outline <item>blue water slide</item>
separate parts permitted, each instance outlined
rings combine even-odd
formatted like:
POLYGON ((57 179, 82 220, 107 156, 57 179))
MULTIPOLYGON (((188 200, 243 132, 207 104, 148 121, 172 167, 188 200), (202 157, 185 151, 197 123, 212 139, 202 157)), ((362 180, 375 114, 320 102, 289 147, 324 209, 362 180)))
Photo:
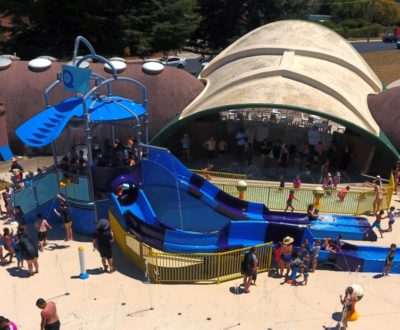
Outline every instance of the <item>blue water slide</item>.
MULTIPOLYGON (((257 203, 253 203, 241 200, 222 191, 211 182, 190 171, 166 149, 159 148, 149 151, 149 158, 153 163, 163 166, 171 175, 170 190, 168 195, 168 199, 174 199, 176 194, 174 192, 178 187, 182 192, 180 198, 186 202, 190 198, 186 195, 182 186, 186 186, 190 195, 207 204, 219 213, 225 215, 226 221, 235 220, 266 220, 269 222, 309 225, 312 232, 316 237, 321 238, 327 237, 336 238, 339 234, 343 234, 345 239, 358 240, 367 240, 374 241, 378 238, 371 228, 367 219, 353 216, 321 214, 318 221, 310 221, 305 213, 295 213, 276 211, 269 211, 263 204, 257 203)), ((157 174, 150 179, 152 179, 152 188, 144 188, 148 190, 152 189, 158 191, 157 184, 163 180, 157 174)), ((190 230, 199 231, 195 222, 198 217, 192 216, 192 225, 190 230)), ((175 215, 175 219, 182 218, 182 213, 178 214, 176 210, 168 210, 175 215)), ((187 203, 188 207, 187 211, 192 212, 192 207, 189 207, 190 203, 187 203)), ((155 173, 155 169, 156 165, 152 166, 151 173, 155 173)), ((207 216, 213 216, 204 211, 207 216)), ((174 225, 178 226, 177 221, 174 225)), ((146 187, 147 182, 143 185, 146 187)), ((185 209, 183 212, 187 213, 185 209)))
MULTIPOLYGON (((342 248, 342 251, 335 254, 331 254, 330 257, 335 263, 337 268, 344 271, 357 271, 379 273, 383 272, 385 261, 389 248, 385 247, 355 245, 346 243, 342 248)), ((397 253, 392 264, 391 272, 399 274, 400 272, 400 254, 397 253)))
MULTIPOLYGON (((307 238, 311 243, 324 236, 336 238, 339 232, 356 239, 371 229, 366 219, 346 216, 324 215, 322 219, 309 224, 290 222, 291 218, 307 219, 304 214, 298 214, 271 212, 266 213, 272 221, 264 218, 265 209, 256 204, 238 201, 238 211, 247 216, 245 220, 238 219, 221 212, 221 207, 234 207, 236 200, 233 196, 228 197, 223 194, 209 182, 193 174, 173 159, 168 153, 161 152, 156 154, 157 157, 143 160, 137 168, 137 173, 121 177, 137 186, 138 192, 136 201, 126 206, 121 205, 113 194, 114 205, 111 209, 121 221, 125 228, 145 242, 164 251, 181 253, 208 252, 251 246, 268 242, 280 242, 286 236, 294 237, 294 245, 298 246, 307 238), (264 217, 252 218, 248 215, 262 213, 264 217), (180 168, 180 175, 175 174, 180 168)), ((344 244, 340 252, 321 251, 320 262, 334 262, 339 270, 357 270, 369 272, 381 271, 388 251, 384 248, 344 244)), ((392 272, 400 272, 398 256, 393 266, 392 272)))
MULTIPOLYGON (((56 105, 48 107, 38 114, 33 117, 17 128, 16 133, 19 138, 27 145, 33 147, 41 147, 49 144, 56 140, 73 117, 83 119, 84 111, 82 98, 78 97, 73 97, 64 100, 56 105)), ((142 105, 130 100, 117 96, 101 97, 93 96, 86 99, 86 106, 90 114, 88 120, 92 122, 103 121, 113 121, 129 119, 137 116, 139 117, 147 111, 142 105)))

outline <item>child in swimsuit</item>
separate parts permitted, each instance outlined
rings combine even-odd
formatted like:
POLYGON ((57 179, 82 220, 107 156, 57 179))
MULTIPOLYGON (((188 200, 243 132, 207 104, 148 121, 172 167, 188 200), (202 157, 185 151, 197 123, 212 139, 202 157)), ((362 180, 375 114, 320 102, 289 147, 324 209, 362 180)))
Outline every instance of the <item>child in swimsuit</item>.
POLYGON ((10 232, 9 228, 4 228, 3 231, 2 239, 3 239, 5 250, 9 251, 8 252, 4 257, 4 259, 8 257, 6 256, 9 256, 9 263, 12 263, 12 259, 14 255, 13 240, 13 231, 10 232))
POLYGON ((376 219, 373 224, 372 227, 372 228, 376 227, 378 230, 380 234, 381 238, 383 238, 383 232, 381 227, 381 223, 383 216, 384 212, 385 211, 381 210, 376 213, 376 219))
POLYGON ((298 200, 298 198, 297 200, 295 196, 294 194, 294 190, 290 190, 289 195, 287 200, 287 204, 285 209, 285 213, 289 208, 291 208, 291 212, 294 212, 294 208, 292 204, 294 199, 295 200, 299 201, 298 200))
POLYGON ((388 213, 388 219, 389 217, 388 226, 389 226, 387 230, 389 232, 393 231, 392 230, 392 225, 394 224, 395 220, 395 215, 394 210, 395 212, 395 207, 393 206, 391 207, 390 208, 390 209, 388 213))
POLYGON ((382 273, 382 276, 388 276, 388 272, 389 272, 392 266, 395 255, 395 251, 397 247, 395 243, 391 244, 390 249, 387 255, 385 262, 384 269, 382 273))
POLYGON ((303 273, 303 284, 306 285, 307 285, 309 273, 309 268, 311 257, 310 259, 310 254, 306 254, 303 259, 302 264, 299 270, 302 275, 303 273))

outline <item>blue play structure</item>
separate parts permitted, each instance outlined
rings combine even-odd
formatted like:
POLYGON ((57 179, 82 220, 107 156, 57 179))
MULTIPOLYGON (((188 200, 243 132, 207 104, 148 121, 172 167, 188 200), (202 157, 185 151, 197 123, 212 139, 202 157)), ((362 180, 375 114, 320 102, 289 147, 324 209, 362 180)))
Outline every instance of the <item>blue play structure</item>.
MULTIPOLYGON (((295 245, 300 245, 306 238, 311 242, 325 237, 336 238, 341 232, 345 239, 368 240, 375 241, 377 237, 366 219, 348 216, 322 215, 320 220, 310 222, 305 214, 297 213, 271 212, 262 204, 247 202, 227 194, 208 181, 190 171, 165 149, 147 146, 148 156, 139 163, 132 174, 121 176, 114 180, 113 185, 112 204, 110 210, 123 228, 151 246, 164 251, 180 253, 213 252, 252 246, 272 241, 279 242, 286 236, 293 236, 295 245)), ((371 248, 345 244, 341 253, 321 251, 320 261, 336 263, 339 269, 374 272, 381 271, 387 249, 375 247, 371 248)), ((392 271, 400 270, 400 260, 398 256, 392 271)))
MULTIPOLYGON (((268 242, 281 242, 285 236, 292 236, 297 247, 307 238, 311 243, 317 239, 328 237, 335 239, 342 233, 344 239, 376 241, 377 237, 366 219, 348 216, 321 215, 319 220, 309 221, 305 213, 272 212, 263 204, 248 202, 231 196, 203 178, 191 172, 167 150, 148 145, 147 122, 147 91, 141 83, 131 78, 119 76, 111 62, 95 53, 89 42, 79 36, 74 45, 73 70, 66 65, 57 75, 57 79, 45 92, 46 108, 15 130, 18 136, 27 146, 38 147, 53 144, 54 167, 46 173, 36 176, 25 182, 25 188, 14 193, 14 205, 20 205, 30 221, 40 212, 50 219, 54 216, 52 209, 57 206, 56 194, 60 193, 67 199, 74 231, 90 235, 95 231, 97 220, 111 213, 125 231, 131 233, 147 244, 163 251, 180 253, 213 252, 252 246, 268 242), (109 124, 131 120, 135 123, 132 127, 141 156, 135 166, 116 167, 94 166, 92 154, 92 131, 98 124, 109 124), (88 172, 80 175, 60 172, 54 143, 63 131, 67 132, 70 124, 82 126, 87 135, 88 172), (134 101, 112 95, 112 88, 115 82, 130 84, 141 91, 141 101, 134 101), (107 79, 90 71, 81 71, 80 64, 90 58, 107 64, 111 69, 112 77, 107 79), (74 95, 53 106, 50 102, 50 94, 56 87, 64 85, 65 90, 74 92, 74 95), (81 41, 88 47, 90 54, 77 59, 78 48, 81 41), (74 88, 73 81, 80 81, 80 74, 91 80, 74 88), (144 144, 140 139, 144 127, 144 144)), ((320 261, 336 263, 338 269, 377 272, 382 270, 387 249, 375 247, 363 247, 345 244, 339 253, 321 251, 320 261)), ((400 254, 397 254, 392 271, 400 274, 400 254)))
MULTIPOLYGON (((14 204, 21 206, 28 220, 33 219, 39 210, 49 218, 54 216, 52 209, 57 203, 55 197, 57 193, 61 193, 67 199, 70 216, 74 219, 73 229, 78 232, 86 234, 91 234, 95 231, 97 218, 108 216, 108 196, 104 196, 104 192, 108 191, 111 181, 116 175, 129 172, 130 168, 118 168, 117 171, 93 166, 92 145, 93 131, 100 125, 110 125, 113 132, 115 123, 124 124, 133 130, 137 143, 141 142, 141 131, 144 126, 144 142, 148 141, 147 118, 147 91, 143 84, 136 80, 129 77, 120 77, 112 62, 96 53, 90 43, 84 37, 76 37, 73 54, 72 65, 63 65, 62 70, 57 73, 57 78, 46 90, 44 94, 46 105, 45 109, 17 128, 16 133, 20 140, 30 147, 41 147, 51 144, 54 158, 54 168, 48 173, 35 177, 29 185, 25 181, 26 189, 16 192, 14 198, 14 204), (82 175, 67 173, 56 170, 59 164, 57 159, 55 141, 65 130, 68 143, 72 140, 69 129, 70 125, 80 128, 86 132, 86 146, 88 162, 87 173, 82 175), (139 89, 139 102, 113 95, 113 86, 122 83, 128 85, 136 95, 139 89), (86 68, 79 67, 87 60, 93 60, 103 63, 108 67, 112 78, 105 77, 86 68), (58 88, 62 88, 71 96, 56 104, 51 104, 52 93, 58 88), (89 54, 78 58, 79 47, 82 43, 87 47, 89 54)), ((68 145, 69 153, 74 154, 73 147, 68 145)))

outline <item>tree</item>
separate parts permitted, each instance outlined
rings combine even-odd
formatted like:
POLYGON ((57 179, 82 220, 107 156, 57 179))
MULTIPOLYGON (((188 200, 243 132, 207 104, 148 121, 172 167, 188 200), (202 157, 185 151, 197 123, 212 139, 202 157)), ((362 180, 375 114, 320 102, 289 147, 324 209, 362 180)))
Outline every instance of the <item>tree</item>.
POLYGON ((248 32, 260 26, 277 20, 295 18, 304 18, 311 9, 311 0, 199 0, 198 12, 201 17, 200 25, 191 38, 193 45, 201 45, 204 47, 203 52, 217 52, 248 32))
POLYGON ((372 21, 380 24, 384 26, 390 26, 396 23, 400 18, 400 11, 399 7, 394 0, 376 0, 370 4, 371 8, 370 8, 372 15, 372 21))
POLYGON ((125 10, 124 1, 112 0, 107 1, 103 0, 91 1, 83 0, 56 1, 52 0, 3 0, 0 5, 0 12, 12 17, 14 25, 9 30, 11 38, 7 42, 10 50, 17 52, 20 57, 29 59, 38 55, 47 54, 62 58, 69 58, 72 52, 73 42, 76 36, 82 35, 91 41, 98 52, 107 54, 120 53, 122 49, 120 34, 122 30, 120 16, 125 10))
POLYGON ((331 14, 334 16, 336 21, 341 21, 351 19, 361 19, 367 22, 369 12, 367 2, 363 1, 334 0, 336 1, 331 4, 331 14))
POLYGON ((158 51, 167 52, 173 50, 179 50, 185 45, 186 41, 197 27, 199 19, 198 15, 195 11, 196 0, 140 0, 134 1, 134 5, 124 17, 125 36, 124 39, 132 54, 143 57, 158 51))

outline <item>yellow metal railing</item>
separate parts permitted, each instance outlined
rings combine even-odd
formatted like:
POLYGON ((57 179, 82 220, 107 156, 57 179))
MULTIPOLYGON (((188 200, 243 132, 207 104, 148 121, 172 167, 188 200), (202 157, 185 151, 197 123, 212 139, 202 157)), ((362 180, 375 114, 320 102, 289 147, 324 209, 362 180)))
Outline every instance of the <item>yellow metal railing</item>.
POLYGON ((240 174, 224 172, 218 172, 206 170, 190 170, 193 172, 199 175, 208 180, 219 179, 224 179, 241 180, 245 180, 246 178, 246 174, 240 174))
MULTIPOLYGON (((241 277, 241 264, 244 255, 249 249, 247 248, 215 253, 166 253, 151 247, 141 242, 132 235, 123 230, 111 212, 110 211, 109 217, 115 240, 125 257, 132 262, 144 272, 146 269, 146 261, 149 275, 155 283, 178 282, 199 282, 220 283, 241 277)), ((269 271, 272 259, 272 242, 255 246, 258 260, 258 272, 264 272, 269 271)))
MULTIPOLYGON (((258 183, 253 185, 251 181, 247 181, 248 186, 245 195, 245 199, 249 201, 265 204, 269 209, 278 210, 283 210, 285 209, 290 190, 295 190, 295 196, 297 200, 293 201, 293 205, 296 211, 303 212, 307 211, 307 205, 315 203, 315 188, 310 187, 295 189, 288 187, 281 188, 277 186, 263 186, 258 183)), ((359 215, 372 210, 373 202, 375 198, 375 193, 372 189, 367 191, 355 191, 350 189, 342 202, 337 195, 339 190, 326 191, 320 198, 319 208, 320 212, 327 213, 346 214, 359 215)), ((394 188, 394 181, 392 176, 389 183, 385 188, 384 200, 381 209, 389 209, 394 188)), ((239 194, 235 183, 225 182, 214 182, 220 189, 238 198, 239 194)))

